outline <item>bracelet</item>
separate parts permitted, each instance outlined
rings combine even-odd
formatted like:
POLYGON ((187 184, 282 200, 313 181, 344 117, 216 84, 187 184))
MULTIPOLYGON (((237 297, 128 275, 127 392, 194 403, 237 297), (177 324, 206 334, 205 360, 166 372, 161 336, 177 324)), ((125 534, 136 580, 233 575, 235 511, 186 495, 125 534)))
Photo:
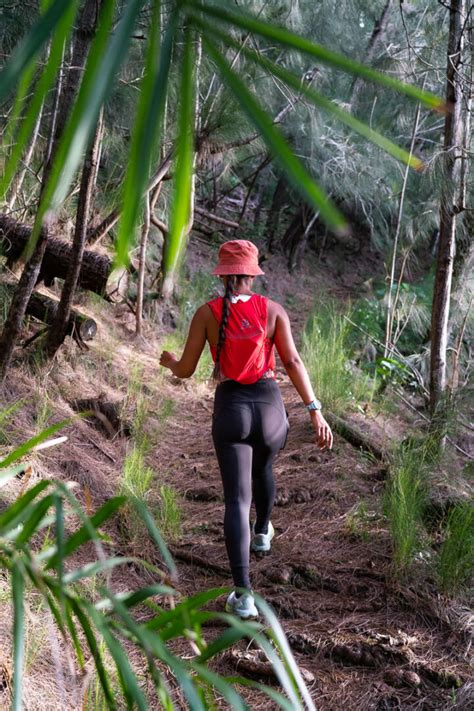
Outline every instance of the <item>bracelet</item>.
POLYGON ((317 410, 321 410, 322 409, 322 405, 320 401, 316 399, 315 399, 308 404, 304 407, 309 411, 317 410))

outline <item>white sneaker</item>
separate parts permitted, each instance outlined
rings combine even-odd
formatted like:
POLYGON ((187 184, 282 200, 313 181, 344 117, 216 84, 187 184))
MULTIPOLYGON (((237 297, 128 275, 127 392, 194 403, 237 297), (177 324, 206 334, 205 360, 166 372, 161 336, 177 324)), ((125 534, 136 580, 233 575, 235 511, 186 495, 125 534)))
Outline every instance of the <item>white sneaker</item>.
POLYGON ((245 620, 257 618, 259 614, 254 601, 253 595, 250 593, 243 593, 238 599, 234 590, 229 596, 226 602, 225 611, 236 615, 240 618, 245 620))
POLYGON ((252 530, 251 550, 255 552, 265 553, 270 551, 271 547, 271 542, 274 536, 275 531, 271 522, 269 522, 268 529, 266 534, 261 533, 255 534, 253 525, 252 530))

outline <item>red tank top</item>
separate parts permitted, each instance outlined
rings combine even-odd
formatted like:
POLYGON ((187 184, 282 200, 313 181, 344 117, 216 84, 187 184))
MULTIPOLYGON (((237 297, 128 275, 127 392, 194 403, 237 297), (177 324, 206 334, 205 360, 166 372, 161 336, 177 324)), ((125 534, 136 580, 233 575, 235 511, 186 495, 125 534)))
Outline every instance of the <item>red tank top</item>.
MULTIPOLYGON (((268 299, 257 294, 252 294, 251 298, 246 301, 239 300, 235 303, 230 304, 228 321, 225 333, 225 338, 220 356, 220 370, 223 377, 231 379, 243 384, 251 384, 259 380, 266 371, 275 369, 275 360, 273 344, 266 334, 268 299)), ((222 319, 223 297, 219 297, 207 303, 219 325, 222 319)), ((217 346, 210 345, 211 354, 215 363, 217 346)))

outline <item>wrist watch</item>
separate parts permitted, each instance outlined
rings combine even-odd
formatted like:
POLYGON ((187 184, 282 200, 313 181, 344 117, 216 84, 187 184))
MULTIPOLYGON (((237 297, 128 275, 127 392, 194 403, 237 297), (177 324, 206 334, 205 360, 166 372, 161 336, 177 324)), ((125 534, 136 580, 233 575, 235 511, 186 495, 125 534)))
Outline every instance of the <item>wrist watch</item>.
POLYGON ((309 411, 317 410, 321 410, 322 409, 322 405, 320 401, 316 399, 315 399, 308 404, 304 407, 309 411))

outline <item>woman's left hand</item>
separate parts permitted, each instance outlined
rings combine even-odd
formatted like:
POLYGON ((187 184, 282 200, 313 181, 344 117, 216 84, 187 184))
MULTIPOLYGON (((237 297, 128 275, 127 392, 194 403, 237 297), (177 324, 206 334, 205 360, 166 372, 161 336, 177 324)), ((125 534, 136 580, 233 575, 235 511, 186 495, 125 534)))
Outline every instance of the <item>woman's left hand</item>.
POLYGON ((317 444, 320 449, 332 449, 333 439, 332 431, 327 422, 319 410, 317 411, 312 411, 311 414, 312 423, 314 428, 317 444))
POLYGON ((176 357, 172 353, 165 350, 161 353, 159 361, 160 365, 169 369, 173 371, 173 366, 177 361, 176 357))

